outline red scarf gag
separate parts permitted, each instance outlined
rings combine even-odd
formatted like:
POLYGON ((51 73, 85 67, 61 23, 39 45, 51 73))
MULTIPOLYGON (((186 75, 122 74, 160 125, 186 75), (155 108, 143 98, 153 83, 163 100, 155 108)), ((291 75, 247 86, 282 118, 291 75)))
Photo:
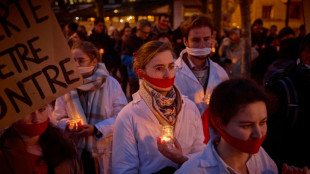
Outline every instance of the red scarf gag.
POLYGON ((14 125, 14 129, 19 133, 26 136, 30 137, 39 136, 43 134, 47 128, 49 122, 49 118, 47 118, 47 120, 41 123, 31 124, 21 123, 17 123, 14 125))
POLYGON ((211 123, 228 144, 240 151, 251 154, 254 154, 258 152, 263 142, 266 137, 266 135, 265 134, 262 138, 255 140, 243 140, 233 137, 224 131, 215 124, 213 120, 212 116, 210 117, 211 123))
POLYGON ((164 23, 160 21, 158 21, 158 24, 164 28, 167 28, 168 27, 168 23, 164 23))
POLYGON ((164 79, 154 78, 150 77, 143 73, 138 69, 136 69, 137 74, 153 85, 160 88, 168 88, 172 86, 173 86, 174 82, 175 76, 169 79, 164 79))

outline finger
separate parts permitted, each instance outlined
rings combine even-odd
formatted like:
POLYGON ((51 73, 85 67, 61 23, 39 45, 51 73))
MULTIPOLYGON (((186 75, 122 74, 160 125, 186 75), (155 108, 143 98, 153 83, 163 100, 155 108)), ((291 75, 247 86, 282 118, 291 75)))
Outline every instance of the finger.
POLYGON ((302 171, 303 174, 308 174, 308 167, 306 165, 303 169, 303 173, 302 171))
POLYGON ((161 138, 157 138, 157 143, 158 149, 161 153, 162 151, 162 149, 161 138))
POLYGON ((182 151, 182 148, 180 144, 176 138, 174 140, 175 147, 179 150, 182 151))
POLYGON ((288 169, 288 167, 286 163, 284 163, 282 169, 282 174, 286 174, 288 169))

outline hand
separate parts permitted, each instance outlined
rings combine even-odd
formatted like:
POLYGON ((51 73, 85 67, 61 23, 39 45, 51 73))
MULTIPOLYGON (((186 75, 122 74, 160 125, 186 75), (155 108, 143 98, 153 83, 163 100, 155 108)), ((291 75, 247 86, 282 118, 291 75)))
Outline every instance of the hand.
POLYGON ((93 135, 94 131, 94 126, 92 125, 81 125, 82 130, 76 133, 77 136, 81 137, 85 137, 93 135))
POLYGON ((307 174, 308 172, 308 167, 306 167, 306 166, 302 168, 298 168, 293 166, 289 166, 285 163, 284 162, 282 170, 282 174, 307 174))
POLYGON ((166 157, 172 161, 179 164, 183 164, 184 162, 188 160, 189 159, 185 156, 183 156, 182 150, 181 146, 177 140, 178 139, 174 139, 172 140, 174 143, 175 147, 171 148, 171 145, 169 148, 169 144, 168 144, 163 140, 160 139, 162 138, 158 138, 157 141, 158 150, 160 151, 162 155, 166 157))

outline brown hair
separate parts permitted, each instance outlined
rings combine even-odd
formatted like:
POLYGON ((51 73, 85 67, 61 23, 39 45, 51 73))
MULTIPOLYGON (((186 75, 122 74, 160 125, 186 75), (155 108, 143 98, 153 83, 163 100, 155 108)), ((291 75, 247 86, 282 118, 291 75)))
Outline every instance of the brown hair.
POLYGON ((76 45, 73 45, 71 49, 73 50, 74 49, 79 49, 83 51, 85 53, 90 57, 91 61, 95 59, 100 60, 100 55, 98 50, 92 43, 85 41, 83 41, 83 42, 75 44, 76 45))
POLYGON ((136 69, 144 69, 146 65, 147 64, 148 64, 153 57, 159 53, 168 50, 170 51, 173 56, 173 52, 171 44, 158 41, 151 41, 149 42, 148 42, 141 47, 140 48, 137 52, 136 56, 133 62, 133 68, 136 69))
POLYGON ((248 79, 237 78, 235 79, 231 79, 223 82, 218 85, 213 91, 211 97, 209 106, 212 116, 216 117, 220 119, 224 125, 227 125, 234 116, 242 109, 247 105, 256 102, 260 101, 264 102, 267 107, 268 102, 267 98, 263 90, 253 81, 248 79))
POLYGON ((204 15, 193 15, 183 23, 180 28, 181 28, 182 35, 187 39, 188 37, 188 35, 191 29, 196 28, 205 27, 209 27, 212 33, 213 27, 213 25, 210 18, 204 15))

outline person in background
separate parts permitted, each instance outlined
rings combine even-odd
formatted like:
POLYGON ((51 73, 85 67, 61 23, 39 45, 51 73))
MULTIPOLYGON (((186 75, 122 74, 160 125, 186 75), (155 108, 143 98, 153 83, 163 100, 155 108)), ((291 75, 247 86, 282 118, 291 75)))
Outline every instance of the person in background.
POLYGON ((201 114, 208 106, 210 97, 213 90, 219 83, 223 81, 228 79, 228 76, 224 69, 219 65, 210 60, 209 56, 211 52, 211 36, 212 28, 211 20, 205 16, 201 15, 193 15, 186 21, 182 24, 181 28, 183 37, 183 41, 186 48, 180 53, 180 57, 175 61, 176 67, 176 75, 175 84, 183 95, 188 96, 190 100, 194 101, 198 108, 201 114))
POLYGON ((268 135, 263 145, 266 150, 275 161, 278 167, 285 163, 299 167, 303 167, 305 166, 310 167, 310 159, 308 158, 310 155, 310 144, 307 138, 309 136, 310 109, 309 111, 310 96, 310 33, 304 39, 301 44, 299 52, 299 58, 296 63, 291 65, 290 70, 286 71, 287 75, 279 78, 277 82, 273 85, 266 88, 266 91, 270 94, 272 99, 270 117, 268 123, 268 135), (282 84, 289 84, 285 86, 282 84))
POLYGON ((123 29, 121 30, 120 34, 121 38, 118 44, 114 46, 117 51, 117 54, 119 54, 120 60, 119 68, 120 70, 121 78, 120 82, 124 93, 126 94, 127 90, 128 76, 127 72, 127 68, 126 66, 122 64, 121 57, 122 48, 123 44, 131 35, 131 28, 128 23, 128 25, 125 25, 123 29))
POLYGON ((139 88, 139 80, 137 75, 133 69, 133 60, 137 51, 141 46, 149 41, 150 41, 151 24, 149 21, 145 20, 140 20, 137 25, 137 30, 135 34, 130 35, 130 37, 123 42, 121 60, 123 65, 127 67, 128 80, 130 88, 130 96, 136 92, 139 88))
POLYGON ((264 27, 263 26, 263 21, 260 19, 256 19, 253 23, 253 24, 251 28, 251 33, 252 47, 254 47, 261 55, 261 53, 266 46, 266 39, 268 31, 268 29, 264 27))
POLYGON ((194 158, 183 164, 181 168, 175 172, 176 174, 199 173, 213 174, 214 173, 240 173, 244 174, 265 173, 278 173, 277 166, 261 146, 267 134, 267 100, 262 90, 252 81, 244 79, 234 79, 232 80, 228 80, 218 85, 214 90, 211 97, 209 107, 205 112, 207 121, 216 134, 213 138, 207 139, 207 146, 202 153, 198 155, 194 158))
POLYGON ((174 84, 175 72, 171 46, 167 43, 156 41, 152 41, 143 45, 138 51, 134 63, 134 67, 142 81, 138 92, 133 95, 133 100, 123 108, 116 119, 113 140, 112 166, 114 174, 126 173, 127 174, 165 172, 172 172, 188 159, 204 148, 202 126, 200 114, 194 103, 182 95, 174 84), (168 132, 170 140, 161 133, 161 129, 170 128, 168 132))
POLYGON ((71 50, 74 59, 83 78, 83 84, 77 88, 62 96, 57 98, 54 111, 53 116, 57 122, 57 126, 70 132, 74 136, 78 138, 78 151, 83 163, 84 173, 99 173, 104 174, 111 173, 111 154, 112 138, 115 120, 120 110, 127 104, 127 100, 118 82, 112 77, 108 73, 103 63, 99 63, 99 53, 95 46, 89 42, 83 42, 73 46, 71 50), (75 122, 79 123, 75 127, 71 125, 71 122, 75 122))
POLYGON ((267 47, 271 46, 271 44, 276 42, 278 42, 274 40, 277 40, 277 26, 275 25, 273 25, 270 27, 269 34, 266 38, 266 47, 267 47))
MULTIPOLYGON (((232 28, 229 33, 229 37, 224 38, 219 50, 219 54, 221 57, 225 57, 226 59, 230 59, 232 63, 225 69, 230 78, 239 77, 241 77, 241 69, 242 49, 242 45, 241 43, 242 39, 240 38, 241 34, 241 30, 238 28, 232 28)), ((251 61, 255 60, 259 55, 255 48, 251 48, 251 61)))
POLYGON ((74 142, 70 140, 62 130, 53 126, 49 121, 47 105, 40 108, 14 123, 4 131, 0 138, 0 165, 1 173, 6 174, 11 174, 15 173, 20 174, 45 174, 49 173, 62 174, 64 173, 69 174, 77 174, 81 173, 78 161, 76 148, 74 142))
POLYGON ((99 52, 101 56, 101 60, 106 66, 109 72, 109 73, 113 74, 115 73, 114 70, 116 70, 116 66, 115 53, 113 47, 114 46, 113 43, 111 39, 106 33, 107 28, 104 22, 103 18, 102 18, 99 17, 95 19, 94 24, 94 28, 88 39, 88 41, 94 44, 99 51, 99 52))
POLYGON ((68 41, 68 43, 70 47, 70 48, 74 45, 80 43, 84 41, 87 41, 87 33, 86 33, 82 31, 77 31, 71 35, 68 41))
POLYGON ((169 16, 167 14, 163 13, 158 16, 158 23, 155 24, 152 30, 152 37, 156 37, 161 33, 166 33, 170 35, 172 34, 172 32, 171 28, 169 24, 169 16))

